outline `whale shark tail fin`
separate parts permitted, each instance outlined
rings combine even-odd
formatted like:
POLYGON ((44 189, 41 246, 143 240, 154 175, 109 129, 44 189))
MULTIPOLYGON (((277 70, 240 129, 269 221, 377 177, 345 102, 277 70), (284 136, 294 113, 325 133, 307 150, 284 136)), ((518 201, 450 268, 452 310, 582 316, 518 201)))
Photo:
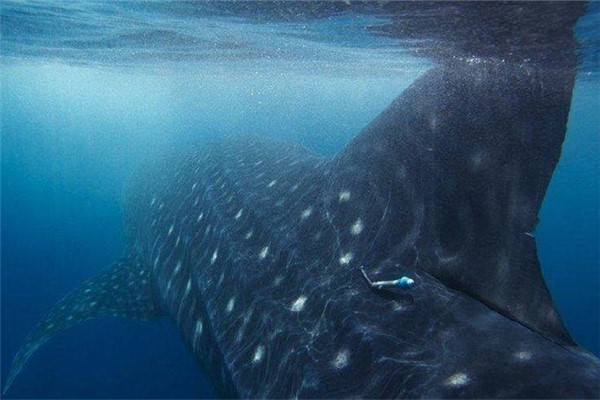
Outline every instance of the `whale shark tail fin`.
POLYGON ((86 281, 56 304, 45 317, 26 338, 14 359, 2 393, 6 393, 28 360, 38 348, 56 334, 81 322, 91 319, 104 316, 118 316, 144 320, 148 320, 161 315, 159 304, 154 295, 147 270, 139 263, 129 257, 115 263, 96 276, 86 281))
POLYGON ((389 198, 394 199, 405 213, 394 217, 387 236, 396 238, 396 246, 392 243, 389 250, 400 259, 406 259, 408 253, 417 254, 418 266, 452 288, 463 292, 554 341, 566 345, 573 344, 555 308, 543 278, 537 254, 534 233, 545 192, 559 158, 567 124, 575 72, 572 68, 541 68, 521 63, 487 62, 466 62, 434 67, 419 78, 358 136, 340 156, 339 165, 355 181, 362 174, 389 198))

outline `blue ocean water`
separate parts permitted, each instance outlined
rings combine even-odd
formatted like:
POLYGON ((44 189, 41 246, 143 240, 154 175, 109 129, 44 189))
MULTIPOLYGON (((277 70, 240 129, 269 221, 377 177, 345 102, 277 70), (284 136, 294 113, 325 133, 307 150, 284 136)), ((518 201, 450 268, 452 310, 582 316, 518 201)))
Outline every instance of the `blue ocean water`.
MULTIPOLYGON (((94 38, 94 25, 66 31, 46 27, 42 18, 35 31, 26 25, 3 27, 8 35, 28 35, 32 42, 20 54, 13 41, 2 42, 9 56, 4 58, 1 70, 1 148, 2 315, 1 362, 3 383, 14 353, 43 313, 66 293, 122 255, 124 247, 121 192, 133 170, 143 161, 176 146, 192 146, 200 137, 251 132, 296 141, 326 156, 337 152, 429 66, 428 62, 389 48, 385 38, 365 42, 359 26, 378 22, 365 19, 352 25, 342 18, 315 25, 310 34, 323 36, 340 31, 336 26, 350 27, 330 41, 307 41, 274 35, 279 41, 260 49, 259 56, 236 57, 235 40, 213 48, 198 67, 181 35, 168 40, 185 43, 186 63, 161 60, 136 67, 135 58, 154 37, 142 39, 120 33, 120 43, 78 47, 67 41, 85 34, 94 38), (234 51, 229 63, 218 58, 224 48, 234 51), (119 55, 106 61, 107 50, 119 55), (264 51, 279 49, 265 59, 264 51), (119 53, 123 40, 129 47, 119 53)), ((63 332, 43 347, 32 359, 8 396, 15 398, 167 398, 214 397, 213 391, 167 318, 148 323, 106 318, 90 321, 63 332)), ((567 135, 561 159, 545 199, 536 233, 544 275, 558 307, 576 342, 600 356, 599 195, 600 80, 597 74, 582 70, 575 86, 567 135)), ((292 34, 296 26, 256 26, 218 20, 212 34, 219 38, 235 34, 260 42, 271 29, 292 34)), ((94 19, 85 19, 109 28, 120 18, 116 12, 110 19, 105 13, 101 24, 94 19)), ((94 16, 94 11, 79 7, 71 12, 94 16)), ((26 10, 41 19, 43 6, 26 10)), ((145 11, 132 6, 130 18, 142 13, 147 18, 145 11)), ((160 19, 154 22, 170 26, 181 21, 160 19)), ((60 9, 49 12, 53 19, 67 12, 60 9)), ((17 3, 7 5, 19 10, 17 3)))

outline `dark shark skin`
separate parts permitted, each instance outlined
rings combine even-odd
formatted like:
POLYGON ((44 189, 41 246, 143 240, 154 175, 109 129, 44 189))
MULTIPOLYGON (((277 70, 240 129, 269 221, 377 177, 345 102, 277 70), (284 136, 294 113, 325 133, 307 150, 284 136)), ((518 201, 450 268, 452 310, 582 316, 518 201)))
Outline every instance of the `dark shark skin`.
POLYGON ((165 157, 139 170, 128 190, 125 219, 129 244, 126 257, 64 298, 30 335, 16 357, 5 391, 34 351, 56 332, 89 318, 110 315, 148 319, 168 314, 223 397, 262 398, 331 398, 335 397, 394 398, 597 398, 600 394, 600 361, 573 343, 556 312, 540 271, 533 234, 539 208, 559 155, 568 115, 574 76, 573 53, 556 68, 518 62, 459 60, 438 65, 423 75, 333 159, 322 159, 300 146, 253 136, 236 136, 200 145, 194 150, 165 157), (416 282, 410 289, 375 290, 368 286, 360 272, 361 265, 372 280, 391 280, 406 275, 416 282))

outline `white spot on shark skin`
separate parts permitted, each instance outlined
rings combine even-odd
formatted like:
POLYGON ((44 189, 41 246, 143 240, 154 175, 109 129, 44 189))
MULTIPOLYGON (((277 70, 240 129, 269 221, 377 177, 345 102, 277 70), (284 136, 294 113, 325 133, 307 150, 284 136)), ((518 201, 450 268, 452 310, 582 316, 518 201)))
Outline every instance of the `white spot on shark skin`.
POLYGON ((210 264, 213 265, 217 259, 218 255, 218 247, 214 252, 211 259, 210 264))
POLYGON ((200 222, 203 218, 204 214, 202 213, 200 213, 197 219, 197 222, 200 222))
POLYGON ((203 330, 203 324, 201 319, 200 319, 196 322, 195 326, 192 344, 193 350, 195 353, 198 345, 198 340, 203 330))
POLYGON ((471 166, 473 170, 478 170, 484 163, 487 159, 487 154, 482 150, 475 152, 471 157, 471 166))
POLYGON ((251 230, 247 232, 245 236, 246 241, 247 240, 250 239, 253 235, 253 230, 251 230))
POLYGON ((180 261, 178 261, 175 268, 173 272, 173 275, 177 274, 181 269, 182 265, 182 262, 180 261))
POLYGON ((353 258, 353 254, 350 252, 343 254, 339 259, 339 263, 342 265, 347 265, 351 262, 353 258))
POLYGON ((263 345, 259 345, 255 350, 252 361, 253 364, 257 364, 261 363, 264 357, 265 348, 263 345))
POLYGON ((466 385, 470 382, 470 379, 467 374, 460 372, 462 373, 457 373, 451 376, 444 381, 445 386, 456 387, 462 387, 466 385))
POLYGON ((154 205, 156 201, 156 197, 153 197, 151 202, 150 206, 153 206, 154 205))
POLYGON ((235 219, 238 220, 243 214, 243 209, 240 209, 235 216, 235 219))
POLYGON ((397 312, 401 312, 406 310, 407 308, 406 306, 396 301, 393 301, 392 303, 392 307, 393 311, 397 312))
POLYGON ((517 360, 522 361, 527 361, 531 360, 532 356, 532 353, 528 351, 519 351, 515 353, 514 352, 514 356, 517 360))
POLYGON ((179 234, 176 240, 175 247, 177 247, 179 245, 181 237, 180 236, 179 234))
POLYGON ((174 229, 174 225, 171 225, 168 232, 167 236, 170 236, 172 233, 174 229))
POLYGON ((197 186, 197 183, 194 183, 192 186, 192 191, 194 191, 197 186))
POLYGON ((309 217, 312 213, 313 212, 312 207, 310 207, 302 211, 301 215, 301 219, 305 219, 309 217))
POLYGON ((251 308, 250 310, 245 313, 244 312, 243 325, 245 325, 249 323, 252 318, 253 314, 253 310, 251 308))
POLYGON ((298 312, 302 311, 305 305, 305 303, 307 299, 307 297, 302 295, 299 298, 295 300, 290 309, 293 312, 298 312))
POLYGON ((203 324, 201 319, 200 319, 196 322, 195 329, 195 335, 198 336, 202 333, 203 329, 203 324))
POLYGON ((226 311, 229 313, 233 310, 235 303, 235 297, 231 297, 228 302, 226 307, 226 311))
POLYGON ((183 297, 184 295, 184 297, 188 295, 191 289, 191 278, 189 278, 186 284, 186 285, 183 297))
POLYGON ((273 187, 276 183, 277 181, 278 180, 274 180, 270 182, 267 186, 269 188, 273 187))
POLYGON ((350 200, 351 193, 348 191, 341 191, 339 194, 339 202, 345 202, 350 200))
POLYGON ((269 250, 269 246, 265 246, 261 251, 259 254, 259 259, 265 259, 268 254, 269 250))
POLYGON ((334 358, 331 363, 334 368, 339 369, 345 368, 349 364, 350 354, 349 350, 345 349, 343 349, 338 352, 334 358))
POLYGON ((242 326, 238 331, 236 335, 236 343, 238 344, 242 341, 244 332, 244 327, 242 326))
POLYGON ((429 122, 430 123, 430 127, 433 132, 437 127, 438 125, 438 120, 436 116, 434 115, 432 115, 429 122))
POLYGON ((364 225, 361 219, 359 218, 358 218, 351 227, 351 229, 350 230, 352 235, 358 235, 363 231, 364 227, 364 225))

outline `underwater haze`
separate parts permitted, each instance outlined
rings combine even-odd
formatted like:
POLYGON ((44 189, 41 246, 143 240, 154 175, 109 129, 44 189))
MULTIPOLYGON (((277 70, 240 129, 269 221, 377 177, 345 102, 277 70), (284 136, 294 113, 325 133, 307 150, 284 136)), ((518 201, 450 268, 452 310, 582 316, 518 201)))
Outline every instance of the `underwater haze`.
MULTIPOLYGON (((319 18, 312 14, 268 14, 258 6, 251 18, 233 3, 202 3, 204 8, 194 8, 191 2, 38 2, 2 1, 1 130, 1 356, 2 384, 6 382, 13 356, 44 313, 67 293, 123 255, 126 247, 123 223, 123 193, 135 170, 149 161, 175 149, 195 147, 200 140, 238 133, 251 133, 298 143, 320 155, 331 156, 343 149, 354 137, 416 79, 430 69, 440 55, 439 49, 415 38, 376 33, 386 26, 387 16, 375 13, 336 12, 333 17, 319 18)), ((545 197, 535 233, 543 275, 562 318, 574 341, 597 356, 600 352, 600 174, 600 71, 598 67, 600 7, 591 5, 578 23, 580 61, 561 157, 545 197)), ((167 317, 147 323, 118 318, 103 318, 89 321, 60 333, 34 356, 5 397, 16 398, 212 398, 217 395, 167 317)))

